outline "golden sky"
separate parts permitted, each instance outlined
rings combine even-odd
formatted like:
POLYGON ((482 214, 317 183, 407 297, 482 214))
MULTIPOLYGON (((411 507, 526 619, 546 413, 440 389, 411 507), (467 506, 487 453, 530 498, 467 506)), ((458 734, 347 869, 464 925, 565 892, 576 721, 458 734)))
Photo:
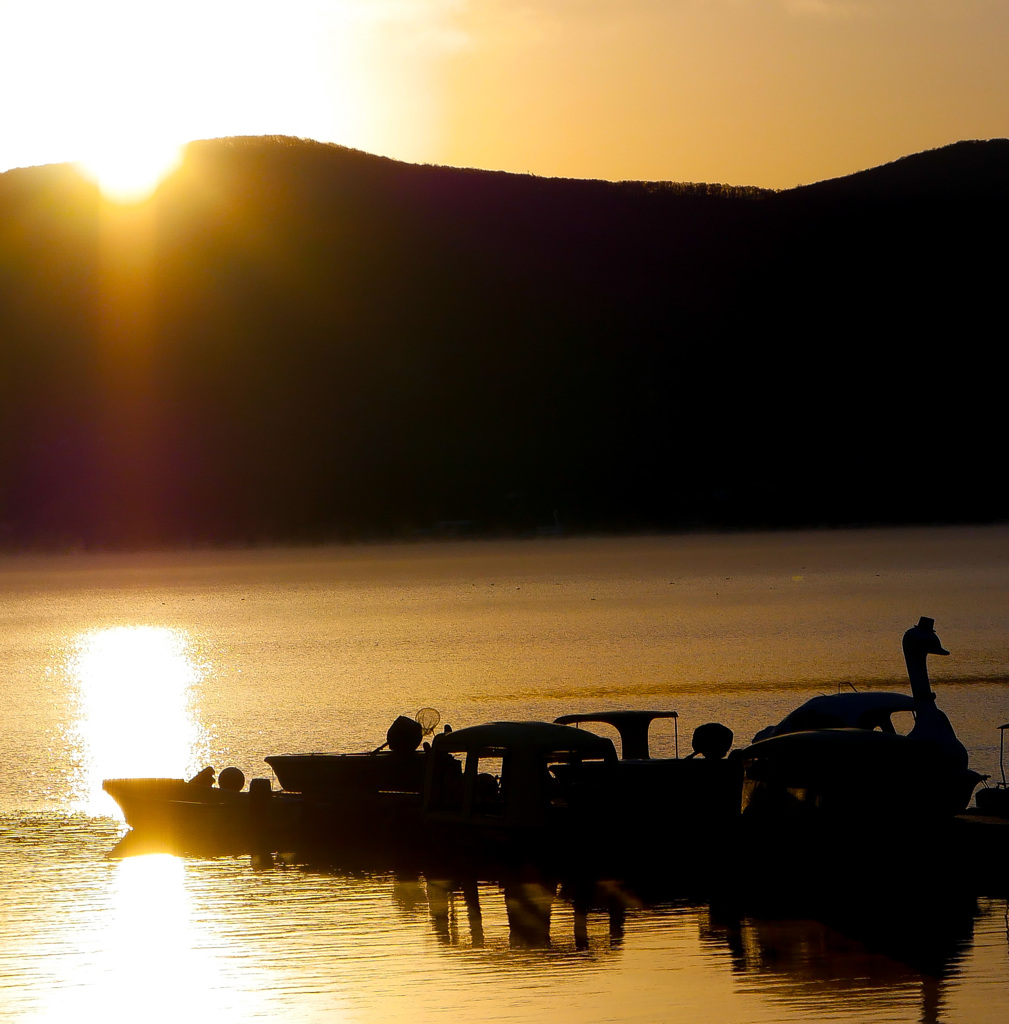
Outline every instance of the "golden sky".
POLYGON ((1002 0, 224 0, 0 0, 0 83, 5 99, 0 127, 0 168, 67 160, 87 160, 105 176, 139 158, 161 167, 185 140, 241 134, 285 134, 331 141, 404 160, 489 168, 556 176, 720 182, 782 187, 833 177, 963 138, 1009 137, 1009 3, 1002 0))

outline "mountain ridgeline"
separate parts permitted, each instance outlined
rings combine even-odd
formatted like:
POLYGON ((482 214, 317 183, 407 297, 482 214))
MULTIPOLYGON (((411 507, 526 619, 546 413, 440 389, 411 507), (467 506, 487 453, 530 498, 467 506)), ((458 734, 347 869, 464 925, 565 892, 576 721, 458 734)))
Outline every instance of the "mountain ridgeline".
POLYGON ((459 527, 492 534, 520 534, 560 525, 569 530, 629 530, 991 520, 1008 515, 1003 481, 1003 328, 1009 141, 963 142, 851 176, 782 192, 724 186, 566 180, 405 164, 333 146, 282 138, 236 138, 190 144, 183 165, 142 206, 117 208, 65 164, 0 174, 0 541, 3 546, 117 546, 414 536, 459 527))

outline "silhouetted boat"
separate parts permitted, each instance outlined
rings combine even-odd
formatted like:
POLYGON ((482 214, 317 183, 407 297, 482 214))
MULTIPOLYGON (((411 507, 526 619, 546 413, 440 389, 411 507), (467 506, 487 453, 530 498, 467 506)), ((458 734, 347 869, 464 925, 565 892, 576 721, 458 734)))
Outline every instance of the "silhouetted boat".
POLYGON ((274 771, 283 790, 307 795, 317 799, 370 798, 385 793, 413 794, 418 800, 423 790, 427 748, 420 749, 424 737, 431 734, 440 721, 440 714, 433 708, 423 708, 412 718, 400 715, 390 726, 384 743, 374 750, 361 753, 308 753, 272 755, 264 759, 274 771))
POLYGON ((132 830, 120 845, 119 853, 154 850, 183 854, 222 855, 281 849, 283 836, 291 833, 300 821, 300 804, 273 792, 269 779, 255 779, 244 789, 244 777, 238 769, 228 768, 221 772, 222 786, 213 786, 214 770, 205 768, 194 780, 170 778, 133 778, 104 780, 103 789, 116 801, 132 830))
POLYGON ((424 822, 435 848, 454 857, 491 863, 534 864, 547 869, 634 872, 696 872, 708 853, 725 845, 739 812, 739 768, 734 759, 724 760, 723 736, 705 759, 648 757, 647 727, 654 718, 675 717, 675 712, 619 711, 564 716, 557 722, 494 722, 435 737, 424 804, 424 822), (619 758, 611 740, 568 723, 609 723, 620 731, 623 751, 637 756, 619 758))
POLYGON ((234 768, 223 769, 218 787, 213 785, 214 769, 206 768, 194 779, 110 779, 102 784, 120 806, 129 825, 143 838, 144 847, 158 845, 184 852, 235 852, 317 850, 324 847, 346 852, 408 846, 418 832, 428 749, 418 749, 426 732, 434 729, 441 717, 432 709, 422 709, 414 720, 401 715, 390 727, 384 745, 366 753, 274 755, 266 758, 281 784, 281 792, 273 791, 268 779, 255 779, 245 791, 243 774, 234 768))
POLYGON ((594 834, 594 827, 613 806, 617 753, 611 740, 569 726, 535 721, 487 723, 436 736, 432 744, 432 760, 424 798, 424 822, 437 850, 465 860, 522 860, 567 859, 606 838, 594 834))
POLYGON ((637 824, 625 827, 625 834, 632 835, 639 844, 647 844, 674 828, 678 833, 706 846, 729 839, 728 831, 739 815, 742 775, 739 753, 729 754, 734 738, 731 730, 718 723, 705 723, 694 730, 691 740, 692 752, 685 757, 679 757, 678 714, 674 711, 634 710, 615 710, 589 713, 566 714, 554 720, 559 724, 581 725, 606 724, 616 729, 620 742, 619 758, 615 769, 614 784, 618 792, 622 817, 637 824), (674 753, 672 757, 652 757, 648 733, 652 722, 672 718, 674 725, 674 753))
POLYGON ((810 700, 742 751, 743 781, 740 842, 748 869, 731 878, 729 887, 760 903, 803 913, 812 902, 837 904, 870 898, 885 900, 893 880, 881 867, 899 862, 907 887, 951 887, 982 895, 998 882, 994 853, 1006 851, 1007 833, 962 813, 982 776, 968 767, 968 755, 930 689, 925 661, 929 654, 946 655, 935 633, 933 619, 924 617, 903 635, 903 648, 912 690, 913 728, 904 736, 895 730, 889 715, 907 709, 907 699, 898 694, 842 694, 810 700))
POLYGON ((695 829, 702 819, 739 814, 739 764, 721 760, 733 737, 724 727, 708 725, 694 733, 707 739, 704 760, 649 757, 648 727, 656 718, 677 718, 673 711, 622 711, 564 716, 577 723, 603 722, 617 726, 622 738, 622 759, 610 740, 587 731, 545 722, 494 723, 441 734, 421 747, 422 737, 438 723, 438 714, 426 708, 413 720, 401 716, 392 724, 382 747, 365 753, 272 755, 266 758, 281 784, 281 792, 271 791, 268 780, 253 780, 259 796, 243 790, 228 768, 221 775, 221 787, 214 787, 212 768, 188 783, 180 779, 107 780, 105 787, 121 806, 129 824, 146 839, 186 852, 239 852, 265 846, 313 855, 425 857, 429 840, 472 858, 505 852, 560 861, 587 849, 619 849, 621 856, 641 856, 688 821, 695 829))
POLYGON ((945 715, 936 706, 925 663, 928 654, 948 655, 936 636, 932 619, 924 617, 903 635, 903 647, 912 690, 911 697, 894 693, 846 693, 814 698, 795 710, 776 726, 758 733, 753 744, 743 751, 744 774, 742 808, 744 816, 801 819, 841 816, 856 820, 948 816, 965 809, 982 775, 969 769, 967 753, 945 715), (911 710, 915 724, 907 735, 897 733, 891 717, 895 712, 911 710))
POLYGON ((364 753, 318 753, 271 755, 265 759, 274 771, 285 793, 297 793, 302 799, 301 823, 298 839, 300 849, 317 854, 324 850, 355 857, 396 854, 416 859, 422 854, 421 813, 424 787, 431 747, 424 740, 440 722, 440 714, 432 708, 423 708, 412 719, 400 715, 389 728, 384 745, 364 753))
POLYGON ((555 724, 575 725, 599 723, 612 726, 618 733, 621 745, 620 756, 621 760, 652 761, 650 750, 650 727, 655 720, 670 719, 674 725, 674 754, 678 758, 678 713, 673 710, 609 710, 600 712, 565 714, 554 719, 555 724))
POLYGON ((890 858, 915 846, 941 849, 945 856, 1009 849, 1007 828, 965 827, 958 817, 980 777, 967 766, 967 754, 928 687, 926 654, 946 654, 925 617, 903 637, 912 693, 848 693, 808 700, 743 750, 728 754, 733 735, 723 726, 711 722, 694 730, 692 755, 667 757, 651 757, 648 728, 658 718, 678 719, 673 711, 606 711, 565 715, 556 722, 494 722, 439 734, 421 747, 423 735, 438 719, 396 719, 382 747, 367 753, 275 755, 267 758, 282 783, 282 792, 272 792, 268 780, 254 780, 248 792, 222 771, 222 788, 177 780, 108 780, 105 784, 137 831, 170 837, 196 834, 192 850, 217 841, 232 850, 284 850, 342 857, 394 856, 398 863, 533 864, 550 870, 679 875, 691 891, 752 889, 785 883, 812 889, 843 869, 853 885, 873 854, 890 858), (580 727, 596 722, 618 729, 622 758, 611 740, 580 727), (892 715, 914 711, 914 728, 905 736, 897 732, 892 715))

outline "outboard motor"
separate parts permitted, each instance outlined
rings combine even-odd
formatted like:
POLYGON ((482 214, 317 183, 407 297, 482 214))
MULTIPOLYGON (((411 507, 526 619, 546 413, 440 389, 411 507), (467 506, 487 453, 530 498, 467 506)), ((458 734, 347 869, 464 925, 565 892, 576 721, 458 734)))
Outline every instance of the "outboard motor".
POLYGON ((243 788, 245 784, 245 777, 243 772, 236 767, 225 767, 219 774, 218 779, 218 785, 220 789, 235 792, 240 792, 243 788))
POLYGON ((692 752, 687 758, 691 758, 699 754, 706 759, 718 760, 725 757, 732 745, 734 737, 733 732, 727 727, 719 723, 708 723, 700 726, 695 729, 692 736, 692 752))
POLYGON ((405 716, 398 716, 388 730, 386 740, 387 745, 393 753, 409 753, 415 751, 420 745, 423 738, 423 728, 418 722, 405 716))

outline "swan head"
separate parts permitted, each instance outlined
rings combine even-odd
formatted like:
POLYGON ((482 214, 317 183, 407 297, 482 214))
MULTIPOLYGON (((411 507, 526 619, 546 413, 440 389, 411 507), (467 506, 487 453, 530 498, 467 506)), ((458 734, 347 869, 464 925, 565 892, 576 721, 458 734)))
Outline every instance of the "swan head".
POLYGON ((921 617, 918 623, 905 632, 902 644, 915 706, 915 724, 908 735, 908 739, 923 740, 936 744, 951 768, 966 772, 968 764, 968 753, 957 737, 946 715, 936 707, 936 696, 930 687, 926 665, 927 654, 948 655, 948 651, 943 648, 934 628, 934 620, 928 617, 921 617))
POLYGON ((947 656, 950 652, 943 648, 934 628, 934 619, 922 616, 916 625, 907 630, 903 636, 902 645, 905 656, 913 654, 924 655, 933 654, 947 656))

